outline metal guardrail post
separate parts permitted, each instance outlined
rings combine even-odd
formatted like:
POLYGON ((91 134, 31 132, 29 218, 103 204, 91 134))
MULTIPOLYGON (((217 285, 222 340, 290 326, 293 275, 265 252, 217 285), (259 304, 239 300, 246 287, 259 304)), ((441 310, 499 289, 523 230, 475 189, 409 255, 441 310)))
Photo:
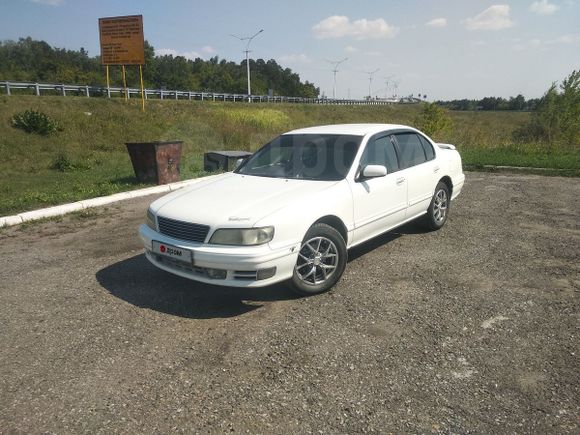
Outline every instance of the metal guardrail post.
POLYGON ((66 90, 64 84, 61 85, 62 96, 66 96, 66 90))
POLYGON ((11 94, 9 82, 7 82, 5 83, 7 95, 10 96, 11 94))
POLYGON ((87 84, 85 87, 86 97, 90 97, 89 88, 89 87, 87 84))
POLYGON ((38 83, 35 83, 35 92, 36 96, 40 96, 40 88, 38 83))

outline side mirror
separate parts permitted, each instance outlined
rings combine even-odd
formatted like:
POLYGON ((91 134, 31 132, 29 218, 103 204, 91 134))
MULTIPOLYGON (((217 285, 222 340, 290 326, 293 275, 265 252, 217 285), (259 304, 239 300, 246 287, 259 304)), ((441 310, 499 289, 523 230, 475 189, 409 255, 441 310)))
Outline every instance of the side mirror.
POLYGON ((234 170, 238 169, 243 163, 246 159, 244 158, 240 158, 235 161, 233 169, 234 170))
POLYGON ((387 169, 385 166, 379 165, 366 165, 361 172, 361 177, 364 178, 372 178, 383 177, 387 175, 387 169))

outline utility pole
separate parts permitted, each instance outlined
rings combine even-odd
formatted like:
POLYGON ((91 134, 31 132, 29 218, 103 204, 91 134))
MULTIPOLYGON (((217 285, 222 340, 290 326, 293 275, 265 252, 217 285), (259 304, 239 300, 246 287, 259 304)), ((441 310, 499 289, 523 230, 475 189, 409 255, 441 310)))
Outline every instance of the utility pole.
POLYGON ((236 35, 231 34, 230 36, 234 37, 238 39, 243 42, 247 40, 244 52, 246 56, 247 76, 247 82, 248 102, 251 102, 251 85, 250 76, 249 55, 250 51, 249 48, 250 44, 254 38, 264 31, 262 29, 252 36, 241 37, 236 35))
POLYGON ((373 75, 381 69, 379 68, 375 70, 370 72, 365 72, 369 77, 369 100, 371 100, 371 84, 373 79, 373 75))
POLYGON ((326 61, 334 66, 334 68, 332 69, 334 81, 333 82, 333 99, 336 99, 336 75, 338 71, 338 65, 339 65, 347 60, 348 60, 348 58, 344 58, 344 59, 338 61, 334 61, 326 60, 326 61))

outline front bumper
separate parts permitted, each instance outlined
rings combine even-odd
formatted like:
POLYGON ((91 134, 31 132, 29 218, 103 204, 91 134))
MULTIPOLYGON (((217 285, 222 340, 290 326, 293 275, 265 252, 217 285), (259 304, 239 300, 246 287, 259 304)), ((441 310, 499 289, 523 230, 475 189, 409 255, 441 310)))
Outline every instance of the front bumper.
POLYGON ((197 281, 217 285, 237 287, 260 287, 270 285, 291 278, 301 245, 295 245, 282 248, 278 250, 272 250, 268 244, 257 246, 219 246, 196 243, 170 238, 155 231, 143 224, 139 228, 140 237, 144 245, 147 259, 154 265, 168 272, 197 281), (156 254, 152 250, 152 240, 193 251, 193 263, 189 264, 156 254), (225 277, 215 278, 210 277, 217 275, 213 271, 225 271, 225 277), (273 276, 263 279, 267 272, 272 272, 272 268, 276 268, 273 276))

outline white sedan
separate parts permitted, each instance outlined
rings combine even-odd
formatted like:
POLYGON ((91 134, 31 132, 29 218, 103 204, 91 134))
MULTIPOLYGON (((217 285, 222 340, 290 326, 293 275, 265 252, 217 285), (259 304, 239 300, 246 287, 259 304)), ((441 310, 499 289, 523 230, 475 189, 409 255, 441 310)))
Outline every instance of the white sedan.
POLYGON ((412 220, 420 218, 429 230, 442 228, 448 217, 450 204, 460 193, 465 179, 459 154, 452 145, 435 143, 420 131, 403 125, 379 124, 343 124, 300 129, 283 134, 264 146, 231 172, 206 178, 191 186, 169 194, 153 202, 147 211, 147 223, 139 227, 148 260, 160 269, 196 281, 234 287, 259 287, 287 280, 295 291, 304 294, 320 293, 334 286, 345 270, 348 249, 412 220))

